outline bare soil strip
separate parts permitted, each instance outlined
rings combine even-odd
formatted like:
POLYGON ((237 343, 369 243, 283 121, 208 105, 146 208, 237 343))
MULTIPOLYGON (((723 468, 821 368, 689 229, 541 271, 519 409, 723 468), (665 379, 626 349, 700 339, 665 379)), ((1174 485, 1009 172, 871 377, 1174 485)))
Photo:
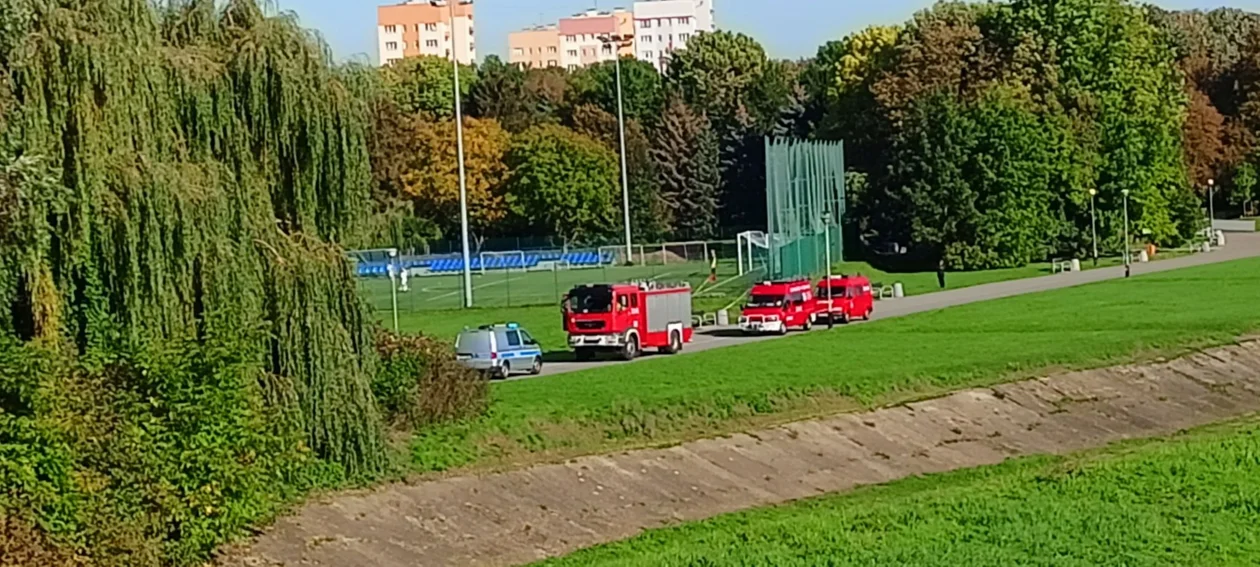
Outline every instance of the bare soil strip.
POLYGON ((876 411, 801 422, 758 432, 687 443, 673 448, 591 457, 506 473, 402 485, 310 503, 292 517, 281 519, 249 548, 232 553, 224 565, 344 566, 513 565, 567 553, 579 548, 633 536, 643 530, 910 476, 999 463, 1016 456, 1077 451, 1126 439, 1158 436, 1260 411, 1260 341, 1203 352, 1170 362, 1078 372, 956 393, 945 397, 876 411))

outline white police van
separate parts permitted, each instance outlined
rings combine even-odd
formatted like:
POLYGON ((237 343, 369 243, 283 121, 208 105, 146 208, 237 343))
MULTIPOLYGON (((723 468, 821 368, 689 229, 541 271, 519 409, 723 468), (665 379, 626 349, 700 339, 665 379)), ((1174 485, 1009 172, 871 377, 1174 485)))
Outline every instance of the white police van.
POLYGON ((501 378, 506 378, 515 373, 540 374, 543 366, 542 351, 538 342, 524 329, 513 323, 507 324, 483 326, 477 329, 464 329, 457 338, 455 348, 457 361, 468 367, 501 378))

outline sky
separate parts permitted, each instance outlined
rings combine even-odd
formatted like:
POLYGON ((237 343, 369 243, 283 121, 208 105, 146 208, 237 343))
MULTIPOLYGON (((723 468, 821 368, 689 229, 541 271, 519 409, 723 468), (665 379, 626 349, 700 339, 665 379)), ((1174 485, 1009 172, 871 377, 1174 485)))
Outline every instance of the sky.
MULTIPOLYGON (((935 0, 713 0, 719 28, 746 33, 761 42, 771 57, 794 59, 813 56, 820 45, 871 25, 885 25, 905 22, 914 12, 932 5, 935 0)), ((282 10, 296 12, 303 26, 319 31, 330 46, 338 60, 362 58, 366 62, 375 62, 376 3, 362 0, 275 0, 282 10)), ((561 17, 595 7, 605 10, 620 6, 629 7, 633 0, 476 0, 476 26, 478 54, 482 57, 492 54, 506 55, 508 32, 542 23, 553 23, 561 17)), ((1170 9, 1211 9, 1225 5, 1252 11, 1260 11, 1260 0, 1155 0, 1155 4, 1170 9)))

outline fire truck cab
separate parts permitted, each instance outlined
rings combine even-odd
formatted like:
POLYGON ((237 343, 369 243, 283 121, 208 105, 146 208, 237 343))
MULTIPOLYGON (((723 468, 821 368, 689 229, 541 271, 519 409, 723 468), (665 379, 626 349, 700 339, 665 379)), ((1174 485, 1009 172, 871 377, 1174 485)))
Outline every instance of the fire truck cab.
POLYGON ((579 360, 590 360, 602 352, 616 352, 625 360, 632 360, 641 354, 643 348, 655 348, 664 353, 671 354, 680 352, 685 344, 692 341, 693 331, 691 322, 692 292, 688 284, 661 284, 653 282, 644 283, 589 285, 575 287, 565 296, 563 304, 563 319, 569 342, 579 360))
POLYGON ((765 282, 754 286, 751 291, 749 302, 744 306, 739 321, 739 328, 746 333, 772 333, 787 334, 789 327, 798 327, 804 330, 810 330, 817 316, 819 307, 813 292, 813 286, 808 279, 786 282, 765 282))
POLYGON ((872 284, 867 277, 842 275, 822 279, 819 283, 816 291, 821 313, 832 321, 846 323, 855 319, 869 319, 873 312, 874 301, 872 284))

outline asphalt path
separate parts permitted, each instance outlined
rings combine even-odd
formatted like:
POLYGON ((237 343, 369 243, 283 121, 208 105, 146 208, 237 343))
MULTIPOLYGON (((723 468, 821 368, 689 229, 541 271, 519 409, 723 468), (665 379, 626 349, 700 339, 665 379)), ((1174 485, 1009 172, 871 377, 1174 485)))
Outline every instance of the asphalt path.
MULTIPOLYGON (((972 303, 1124 278, 1124 266, 1119 266, 995 283, 877 302, 872 321, 882 320, 972 303)), ((1132 275, 1136 276, 1260 256, 1260 233, 1232 233, 1227 235, 1227 246, 1210 252, 1132 266, 1132 275)), ((691 343, 687 344, 680 356, 701 351, 782 338, 780 335, 745 336, 735 327, 708 327, 696 332, 691 343)), ((629 364, 666 356, 650 352, 633 361, 599 360, 588 362, 547 362, 541 376, 554 375, 619 364, 629 364)), ((815 332, 826 329, 826 325, 815 325, 815 332)), ((537 376, 519 376, 512 380, 535 378, 537 376)))

